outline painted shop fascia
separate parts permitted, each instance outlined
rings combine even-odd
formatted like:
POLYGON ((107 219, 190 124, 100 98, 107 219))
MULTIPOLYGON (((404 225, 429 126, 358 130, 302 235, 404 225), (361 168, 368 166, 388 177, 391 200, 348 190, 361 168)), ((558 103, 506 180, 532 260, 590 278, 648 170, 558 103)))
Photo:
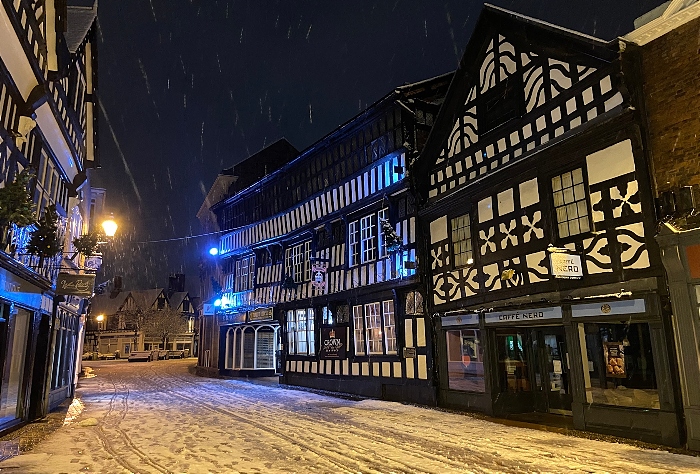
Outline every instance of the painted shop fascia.
POLYGON ((221 373, 232 374, 246 365, 242 325, 249 324, 250 311, 273 309, 275 321, 269 326, 280 325, 274 336, 281 378, 284 383, 390 399, 434 403, 435 397, 432 382, 432 351, 418 273, 420 263, 415 246, 419 239, 415 204, 406 179, 414 151, 422 148, 452 75, 445 75, 419 83, 402 86, 300 154, 293 161, 212 208, 219 218, 222 228, 233 229, 220 239, 223 298, 219 313, 226 313, 236 321, 221 323, 218 347, 221 373), (237 205, 243 210, 256 208, 255 200, 259 198, 258 213, 235 221, 237 213, 226 211, 237 205))
POLYGON ((487 5, 483 11, 417 167, 417 188, 424 203, 419 214, 426 245, 429 305, 435 327, 439 379, 438 402, 444 406, 470 409, 507 417, 537 413, 569 417, 574 427, 677 446, 682 443, 677 373, 664 274, 654 236, 656 223, 645 152, 635 103, 622 79, 618 42, 606 42, 558 28, 487 5))

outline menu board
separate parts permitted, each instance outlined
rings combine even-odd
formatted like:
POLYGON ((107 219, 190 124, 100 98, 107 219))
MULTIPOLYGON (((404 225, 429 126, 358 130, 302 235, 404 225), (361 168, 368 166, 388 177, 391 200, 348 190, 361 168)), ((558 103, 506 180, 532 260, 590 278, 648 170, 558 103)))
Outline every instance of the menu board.
POLYGON ((606 376, 610 378, 626 378, 626 373, 624 355, 624 346, 622 342, 608 342, 603 344, 604 354, 606 365, 606 376))

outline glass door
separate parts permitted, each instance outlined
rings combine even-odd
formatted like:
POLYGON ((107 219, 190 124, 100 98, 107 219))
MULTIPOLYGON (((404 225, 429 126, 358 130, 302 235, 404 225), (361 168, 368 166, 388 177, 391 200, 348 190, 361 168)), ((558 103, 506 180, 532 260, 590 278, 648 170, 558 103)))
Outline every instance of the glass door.
POLYGON ((538 408, 551 413, 570 414, 572 401, 570 382, 569 358, 564 328, 562 327, 536 329, 537 335, 534 339, 538 341, 536 352, 538 363, 536 368, 540 373, 535 375, 541 381, 541 386, 539 392, 541 401, 538 408))

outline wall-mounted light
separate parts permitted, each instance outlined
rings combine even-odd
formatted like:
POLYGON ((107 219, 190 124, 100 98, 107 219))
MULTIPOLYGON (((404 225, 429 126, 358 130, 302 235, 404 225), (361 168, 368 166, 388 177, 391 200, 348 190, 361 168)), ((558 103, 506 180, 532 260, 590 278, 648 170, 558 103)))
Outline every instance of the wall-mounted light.
POLYGON ((217 247, 213 247, 209 249, 209 254, 213 256, 214 256, 218 255, 219 251, 217 247))
POLYGON ((220 299, 216 299, 214 302, 214 306, 216 307, 220 307, 222 303, 222 300, 220 299))
POLYGON ((113 220, 112 219, 108 219, 102 223, 102 227, 107 237, 114 237, 118 227, 117 223, 113 220))

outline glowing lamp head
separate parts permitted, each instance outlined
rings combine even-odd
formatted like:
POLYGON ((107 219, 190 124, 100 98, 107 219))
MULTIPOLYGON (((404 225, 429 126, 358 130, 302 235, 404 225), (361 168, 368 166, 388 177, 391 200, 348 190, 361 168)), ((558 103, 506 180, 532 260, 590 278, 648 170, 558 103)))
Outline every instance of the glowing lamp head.
POLYGON ((210 247, 209 254, 213 256, 214 256, 218 255, 219 251, 217 247, 212 247, 211 249, 210 247))
POLYGON ((102 223, 102 227, 104 231, 106 236, 110 237, 114 236, 118 227, 117 223, 113 220, 112 219, 108 219, 102 223))
POLYGON ((104 320, 104 315, 101 314, 96 316, 96 321, 99 322, 103 322, 104 320))
POLYGON ((214 302, 214 306, 216 307, 220 307, 222 303, 222 300, 220 299, 216 299, 214 302))

